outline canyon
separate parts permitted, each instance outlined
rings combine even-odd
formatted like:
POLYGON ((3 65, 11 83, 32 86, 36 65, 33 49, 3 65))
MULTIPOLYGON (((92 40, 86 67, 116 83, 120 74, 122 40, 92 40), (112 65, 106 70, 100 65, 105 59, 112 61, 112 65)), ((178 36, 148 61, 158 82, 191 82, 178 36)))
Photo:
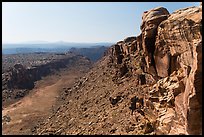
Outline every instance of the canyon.
MULTIPOLYGON (((44 91, 32 93, 41 94, 42 99, 49 90, 57 90, 59 94, 49 94, 53 97, 57 95, 56 101, 57 105, 40 120, 28 128, 21 126, 21 130, 25 129, 24 134, 51 135, 106 135, 110 134, 119 135, 202 135, 202 4, 197 7, 189 7, 177 10, 170 14, 166 8, 162 7, 157 7, 148 11, 144 11, 140 28, 142 33, 138 36, 127 37, 123 40, 116 43, 106 50, 102 58, 91 66, 86 59, 80 56, 86 64, 81 64, 85 71, 77 76, 70 84, 68 81, 70 75, 75 71, 84 70, 77 65, 72 66, 71 73, 66 71, 62 74, 64 79, 59 79, 51 84, 41 88, 44 91)), ((19 104, 14 104, 3 110, 3 114, 6 121, 3 126, 5 133, 9 135, 8 126, 16 115, 14 107, 19 104)), ((23 104, 20 103, 19 111, 24 111, 23 104)), ((19 101, 25 100, 30 101, 29 95, 19 101)), ((42 101, 38 105, 47 103, 42 101)), ((19 66, 20 72, 24 69, 19 66)), ((48 106, 53 103, 47 102, 48 106)), ((49 110, 46 109, 39 114, 49 110)), ((19 122, 19 117, 15 119, 19 122)), ((22 75, 26 78, 25 74, 22 75)))

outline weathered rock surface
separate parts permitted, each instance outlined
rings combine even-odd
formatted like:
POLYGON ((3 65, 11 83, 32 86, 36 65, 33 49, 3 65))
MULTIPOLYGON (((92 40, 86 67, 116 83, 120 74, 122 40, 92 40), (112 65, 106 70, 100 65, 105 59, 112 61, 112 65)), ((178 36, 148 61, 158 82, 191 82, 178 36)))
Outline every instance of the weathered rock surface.
POLYGON ((201 134, 202 132, 201 128, 202 124, 202 114, 201 110, 202 106, 201 102, 202 86, 201 81, 202 83, 202 36, 201 32, 202 24, 202 9, 199 7, 191 7, 176 11, 166 20, 161 23, 158 28, 158 33, 155 45, 155 55, 154 53, 156 67, 159 77, 165 77, 180 69, 185 72, 184 79, 180 80, 184 86, 175 98, 175 109, 176 118, 172 121, 177 123, 170 129, 170 133, 174 134, 180 132, 178 131, 184 128, 185 134, 201 134))
POLYGON ((53 115, 37 128, 37 134, 149 134, 153 135, 172 134, 202 134, 202 49, 202 35, 201 31, 202 25, 202 9, 200 5, 199 7, 190 7, 176 11, 170 15, 166 8, 159 7, 144 13, 141 27, 142 33, 136 37, 129 37, 124 40, 117 43, 108 50, 105 55, 86 76, 78 81, 75 86, 66 91, 62 96, 65 103, 57 109, 53 115))
POLYGON ((150 72, 151 70, 149 69, 155 69, 155 62, 153 57, 155 48, 155 44, 157 32, 157 29, 160 23, 168 18, 169 14, 168 10, 167 9, 162 7, 160 7, 144 12, 144 13, 142 17, 141 32, 142 30, 142 45, 145 59, 147 67, 147 71, 150 73, 154 73, 155 72, 150 72))

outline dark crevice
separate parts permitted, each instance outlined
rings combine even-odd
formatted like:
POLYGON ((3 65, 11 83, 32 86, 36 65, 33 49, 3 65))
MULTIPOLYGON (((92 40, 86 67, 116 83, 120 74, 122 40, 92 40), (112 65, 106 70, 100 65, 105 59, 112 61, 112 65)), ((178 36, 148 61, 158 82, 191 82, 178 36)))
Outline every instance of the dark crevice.
POLYGON ((202 36, 202 20, 201 18, 200 27, 200 32, 202 36))
POLYGON ((131 114, 132 112, 132 115, 135 109, 136 111, 136 102, 138 101, 138 97, 134 96, 136 97, 131 98, 131 106, 128 108, 132 110, 131 114))
POLYGON ((120 77, 124 76, 128 71, 128 66, 127 68, 126 64, 124 64, 120 67, 119 72, 120 70, 120 77))
POLYGON ((172 61, 173 60, 172 57, 169 57, 169 64, 168 71, 168 75, 169 77, 172 72, 172 64, 173 66, 172 61))
MULTIPOLYGON (((154 66, 152 67, 154 68, 156 75, 157 73, 154 57, 155 45, 156 40, 156 36, 154 37, 145 39, 145 43, 149 58, 151 59, 150 62, 150 66, 154 66)), ((157 32, 156 33, 157 35, 157 32)))
POLYGON ((116 60, 117 64, 121 64, 122 62, 123 57, 124 58, 122 54, 120 46, 116 44, 115 47, 115 52, 116 60))
POLYGON ((172 73, 178 69, 178 65, 179 65, 177 62, 177 56, 172 56, 168 55, 171 56, 169 58, 169 62, 168 75, 172 75, 170 74, 172 73))
POLYGON ((142 85, 146 84, 146 80, 145 75, 140 75, 139 77, 141 82, 141 86, 142 85))

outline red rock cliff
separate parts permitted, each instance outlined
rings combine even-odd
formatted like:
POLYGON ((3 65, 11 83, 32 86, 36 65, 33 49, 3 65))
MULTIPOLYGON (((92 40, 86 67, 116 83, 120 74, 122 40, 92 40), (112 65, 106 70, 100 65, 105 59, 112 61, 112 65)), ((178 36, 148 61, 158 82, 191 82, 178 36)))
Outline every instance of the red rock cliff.
POLYGON ((64 105, 60 106, 54 114, 41 126, 37 130, 37 134, 151 134, 155 135, 170 134, 202 134, 202 66, 202 9, 202 5, 198 7, 192 7, 181 9, 169 14, 168 10, 162 7, 155 8, 149 11, 145 11, 142 17, 141 34, 136 37, 129 37, 113 45, 105 54, 105 55, 85 77, 83 81, 71 88, 62 97, 65 101, 64 105))
POLYGON ((140 61, 137 59, 139 69, 137 68, 137 64, 133 63, 135 59, 132 59, 131 64, 133 65, 132 70, 138 74, 140 68, 143 73, 144 77, 143 83, 149 84, 145 81, 150 80, 149 74, 153 75, 151 84, 155 82, 156 84, 150 87, 148 94, 145 99, 146 102, 153 103, 153 109, 149 109, 148 104, 144 107, 154 115, 148 119, 155 124, 156 134, 202 134, 202 54, 202 5, 199 7, 191 7, 178 10, 170 14, 165 8, 161 7, 155 8, 149 11, 145 11, 142 18, 143 19, 141 27, 142 32, 140 36, 131 39, 128 44, 125 40, 116 44, 113 49, 114 55, 118 64, 128 64, 127 60, 127 56, 133 56, 141 53, 140 61))

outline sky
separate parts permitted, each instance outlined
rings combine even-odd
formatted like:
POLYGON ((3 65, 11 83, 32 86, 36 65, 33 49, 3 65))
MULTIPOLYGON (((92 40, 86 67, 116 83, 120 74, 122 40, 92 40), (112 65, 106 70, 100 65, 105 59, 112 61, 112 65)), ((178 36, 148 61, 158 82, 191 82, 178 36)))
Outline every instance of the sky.
POLYGON ((125 39, 126 37, 139 35, 141 33, 140 28, 142 17, 143 12, 150 9, 161 6, 166 8, 171 13, 176 10, 187 7, 194 6, 198 6, 201 4, 198 2, 83 2, 17 2, 2 2, 2 43, 15 43, 40 41, 55 42, 61 41, 68 42, 83 42, 87 43, 102 42, 109 42, 114 43, 121 40, 125 39))

